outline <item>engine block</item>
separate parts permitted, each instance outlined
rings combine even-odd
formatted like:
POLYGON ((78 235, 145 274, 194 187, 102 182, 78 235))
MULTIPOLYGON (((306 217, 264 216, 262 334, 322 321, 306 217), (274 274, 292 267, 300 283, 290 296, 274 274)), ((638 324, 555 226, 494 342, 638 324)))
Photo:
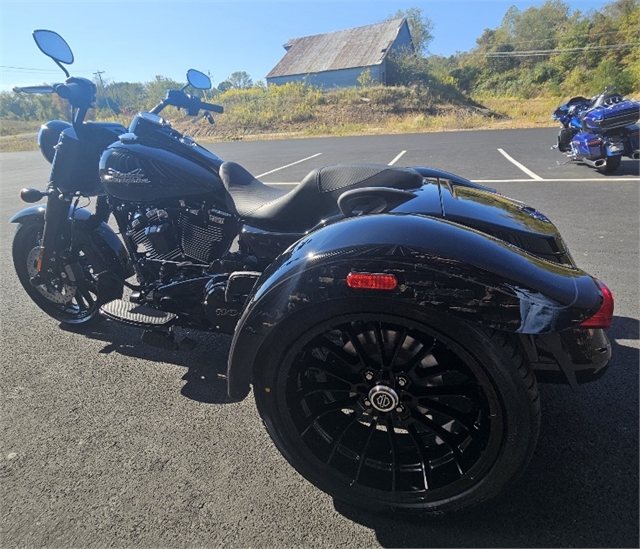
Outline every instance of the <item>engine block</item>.
POLYGON ((238 230, 237 222, 232 215, 206 205, 191 207, 183 202, 173 207, 138 207, 130 213, 127 234, 136 247, 136 252, 151 260, 179 262, 184 261, 195 261, 208 264, 223 255, 229 248, 238 230))

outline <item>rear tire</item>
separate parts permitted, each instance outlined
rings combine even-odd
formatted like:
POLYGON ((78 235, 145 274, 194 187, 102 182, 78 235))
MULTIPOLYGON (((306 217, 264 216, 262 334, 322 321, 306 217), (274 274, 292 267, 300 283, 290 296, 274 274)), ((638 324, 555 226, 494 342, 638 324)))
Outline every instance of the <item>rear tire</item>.
POLYGON ((524 471, 535 449, 540 423, 540 404, 535 376, 513 340, 499 332, 484 330, 449 318, 431 319, 395 302, 384 308, 354 309, 352 304, 325 309, 323 314, 294 319, 276 333, 266 354, 268 361, 254 370, 254 391, 259 411, 276 446, 295 469, 324 492, 350 504, 376 510, 440 514, 459 510, 495 496, 524 471))
POLYGON ((107 269, 107 263, 97 248, 86 235, 78 235, 78 245, 73 257, 58 266, 51 282, 35 286, 29 280, 37 274, 36 265, 44 229, 43 221, 37 220, 18 225, 13 241, 12 250, 14 266, 18 277, 24 289, 36 305, 55 320, 67 325, 92 324, 103 319, 99 313, 99 308, 103 303, 98 289, 97 274, 107 269))
POLYGON ((612 173, 616 171, 620 167, 622 156, 608 156, 604 165, 598 170, 602 173, 612 173))

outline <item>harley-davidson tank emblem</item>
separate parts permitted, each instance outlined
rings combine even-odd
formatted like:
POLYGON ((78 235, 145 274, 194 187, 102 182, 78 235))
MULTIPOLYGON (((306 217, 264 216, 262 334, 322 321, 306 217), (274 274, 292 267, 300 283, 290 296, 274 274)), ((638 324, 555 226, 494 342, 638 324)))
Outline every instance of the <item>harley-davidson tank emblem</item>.
POLYGON ((150 184, 151 182, 142 171, 140 168, 134 170, 130 172, 125 173, 109 168, 107 171, 107 177, 111 182, 120 183, 128 185, 145 184, 150 184))

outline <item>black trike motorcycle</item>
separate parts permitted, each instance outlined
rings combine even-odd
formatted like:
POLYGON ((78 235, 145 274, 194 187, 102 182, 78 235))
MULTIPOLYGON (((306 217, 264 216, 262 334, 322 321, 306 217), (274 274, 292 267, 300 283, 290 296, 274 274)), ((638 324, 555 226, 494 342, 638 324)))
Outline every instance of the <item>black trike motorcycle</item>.
MULTIPOLYGON (((47 190, 22 189, 22 199, 33 204, 10 219, 17 225, 13 246, 14 267, 27 294, 44 312, 63 324, 84 324, 106 317, 139 328, 146 343, 170 349, 190 349, 192 340, 176 338, 176 327, 231 334, 233 338, 228 364, 228 394, 242 400, 253 389, 258 409, 277 448, 304 477, 333 497, 368 508, 437 514, 457 510, 493 497, 522 473, 533 453, 540 426, 539 381, 577 384, 598 378, 608 367, 611 351, 605 332, 613 316, 613 296, 605 285, 577 267, 555 226, 539 211, 453 174, 424 167, 401 168, 375 164, 340 164, 314 169, 290 192, 263 184, 237 163, 224 161, 176 130, 158 113, 169 104, 192 114, 223 111, 182 90, 171 90, 151 112, 137 114, 128 129, 119 124, 85 121, 97 89, 91 81, 70 76, 63 65, 74 61, 70 48, 56 32, 34 31, 35 43, 68 74, 65 83, 20 90, 56 93, 70 102, 75 112, 71 124, 55 120, 42 126, 38 143, 52 167, 47 190), (96 197, 94 210, 78 206, 81 197, 96 197)), ((187 81, 195 88, 210 88, 208 77, 191 69, 187 81)))

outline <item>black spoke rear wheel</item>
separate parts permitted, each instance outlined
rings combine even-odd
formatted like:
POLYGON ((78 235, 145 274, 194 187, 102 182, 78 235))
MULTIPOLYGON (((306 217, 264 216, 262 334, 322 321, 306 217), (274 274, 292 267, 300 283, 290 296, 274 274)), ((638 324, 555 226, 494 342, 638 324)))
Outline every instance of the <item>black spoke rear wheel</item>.
POLYGON ((319 323, 305 322, 278 337, 282 351, 271 350, 272 359, 255 373, 254 385, 258 408, 277 447, 300 473, 329 494, 353 504, 372 508, 432 512, 458 509, 491 497, 522 472, 533 452, 539 427, 539 404, 535 379, 513 343, 495 331, 491 335, 459 322, 438 323, 438 327, 403 316, 372 312, 338 316, 319 323), (456 328, 450 334, 441 328, 456 328))

